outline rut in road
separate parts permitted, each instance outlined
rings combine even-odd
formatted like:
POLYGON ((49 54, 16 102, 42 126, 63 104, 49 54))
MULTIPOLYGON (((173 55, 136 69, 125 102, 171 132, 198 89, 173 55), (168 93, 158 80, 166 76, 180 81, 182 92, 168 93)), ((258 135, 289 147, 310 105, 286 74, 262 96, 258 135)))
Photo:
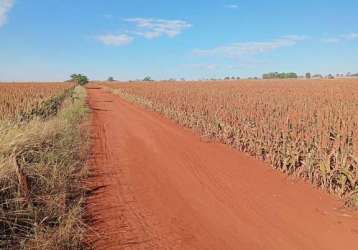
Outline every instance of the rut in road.
POLYGON ((341 209, 343 203, 303 182, 294 182, 289 178, 262 163, 224 145, 204 142, 190 131, 179 126, 157 114, 128 103, 100 88, 88 87, 88 101, 92 111, 93 127, 92 131, 93 143, 90 165, 95 176, 89 182, 94 187, 103 187, 87 200, 87 212, 93 219, 93 230, 100 234, 90 236, 96 249, 266 249, 284 250, 357 249, 358 241, 358 217, 341 209))

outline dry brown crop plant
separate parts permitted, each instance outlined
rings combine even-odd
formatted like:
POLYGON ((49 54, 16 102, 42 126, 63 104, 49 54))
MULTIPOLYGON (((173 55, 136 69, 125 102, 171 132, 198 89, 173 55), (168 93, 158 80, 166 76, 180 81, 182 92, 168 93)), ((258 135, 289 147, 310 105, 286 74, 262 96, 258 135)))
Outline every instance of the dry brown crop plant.
POLYGON ((23 83, 19 84, 0 84, 0 120, 10 119, 14 119, 18 117, 22 114, 28 113, 39 108, 41 104, 50 99, 58 95, 62 92, 72 87, 72 84, 57 83, 49 84, 40 84, 23 83))
POLYGON ((358 185, 358 111, 358 80, 341 79, 343 80, 274 80, 256 81, 244 80, 229 82, 153 83, 149 84, 139 83, 105 85, 112 88, 114 92, 120 95, 129 101, 139 103, 151 109, 159 112, 185 126, 194 129, 202 135, 230 145, 244 152, 270 163, 273 167, 308 180, 314 184, 347 199, 350 204, 357 203, 358 185))

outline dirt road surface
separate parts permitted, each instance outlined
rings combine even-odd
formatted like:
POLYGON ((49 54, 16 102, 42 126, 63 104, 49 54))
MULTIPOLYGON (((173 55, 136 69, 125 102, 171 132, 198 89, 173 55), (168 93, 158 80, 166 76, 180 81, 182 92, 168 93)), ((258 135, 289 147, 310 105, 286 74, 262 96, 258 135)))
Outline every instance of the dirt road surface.
POLYGON ((273 250, 317 250, 358 249, 358 220, 357 216, 342 209, 343 203, 307 184, 295 181, 262 163, 224 145, 205 142, 188 130, 181 127, 157 114, 128 103, 102 89, 89 87, 88 92, 89 104, 93 112, 93 141, 91 167, 95 176, 90 180, 91 185, 101 187, 88 199, 87 210, 93 221, 93 234, 91 238, 96 249, 225 249, 254 250, 258 249, 273 250))

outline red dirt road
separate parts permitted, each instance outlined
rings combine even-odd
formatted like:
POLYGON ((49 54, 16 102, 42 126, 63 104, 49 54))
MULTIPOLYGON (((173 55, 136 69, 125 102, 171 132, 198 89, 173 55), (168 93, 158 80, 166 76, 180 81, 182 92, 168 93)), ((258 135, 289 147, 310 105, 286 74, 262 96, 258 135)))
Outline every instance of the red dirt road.
POLYGON ((92 169, 96 175, 92 180, 92 185, 105 187, 98 190, 88 201, 87 207, 89 215, 95 219, 93 229, 100 234, 94 245, 96 249, 227 249, 304 250, 308 249, 317 250, 358 249, 358 217, 341 209, 343 203, 305 183, 295 183, 289 178, 262 163, 224 145, 204 142, 191 132, 158 115, 126 102, 103 90, 92 87, 88 89, 89 104, 93 111, 93 128, 92 169))

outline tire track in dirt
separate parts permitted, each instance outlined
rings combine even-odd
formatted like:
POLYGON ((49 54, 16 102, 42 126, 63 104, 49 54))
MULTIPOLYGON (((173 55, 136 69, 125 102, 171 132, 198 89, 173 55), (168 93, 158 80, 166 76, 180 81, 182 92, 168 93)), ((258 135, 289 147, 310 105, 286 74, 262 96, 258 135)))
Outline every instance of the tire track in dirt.
POLYGON ((267 249, 284 250, 357 249, 358 239, 358 217, 341 209, 343 203, 307 184, 293 181, 262 163, 230 148, 225 145, 202 142, 199 137, 157 114, 128 103, 102 89, 90 87, 88 91, 88 100, 92 111, 93 125, 92 132, 93 140, 92 155, 90 163, 93 175, 88 184, 93 187, 102 187, 89 198, 87 204, 87 212, 93 219, 93 229, 101 236, 89 235, 96 249, 267 249))

